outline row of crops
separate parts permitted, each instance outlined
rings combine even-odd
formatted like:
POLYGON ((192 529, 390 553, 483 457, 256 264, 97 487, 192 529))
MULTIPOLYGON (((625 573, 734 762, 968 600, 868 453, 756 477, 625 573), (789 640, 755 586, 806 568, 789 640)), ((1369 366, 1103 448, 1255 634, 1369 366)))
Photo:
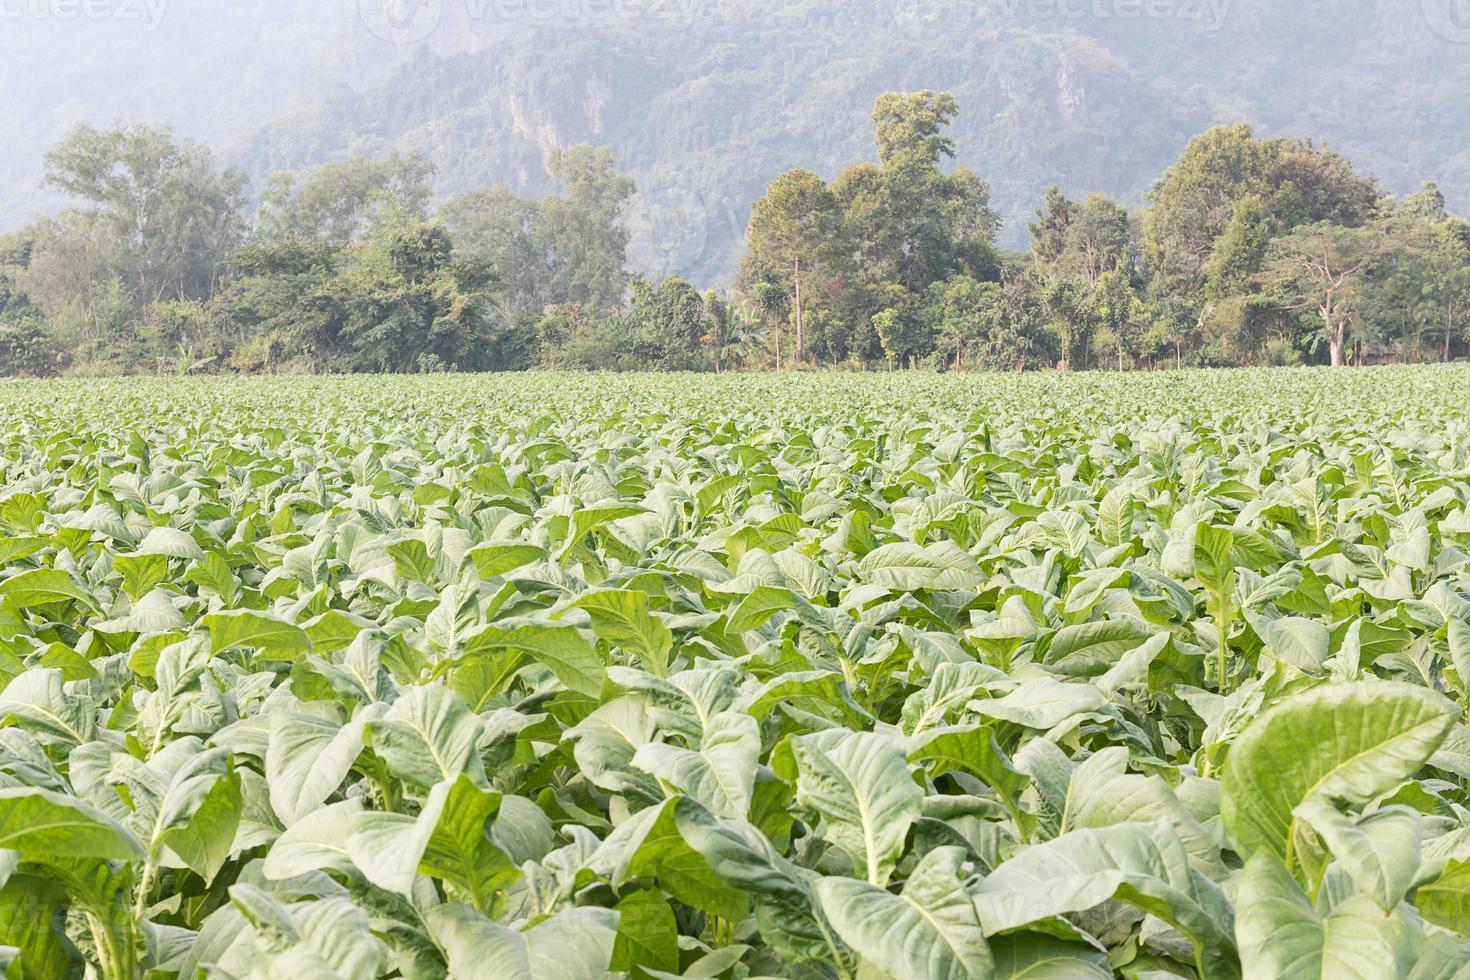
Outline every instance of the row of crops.
POLYGON ((1463 713, 1470 693, 1470 369, 1417 368, 1109 376, 482 377, 13 383, 0 388, 0 952, 6 977, 435 978, 1110 978, 1470 978, 1470 733, 1463 713))

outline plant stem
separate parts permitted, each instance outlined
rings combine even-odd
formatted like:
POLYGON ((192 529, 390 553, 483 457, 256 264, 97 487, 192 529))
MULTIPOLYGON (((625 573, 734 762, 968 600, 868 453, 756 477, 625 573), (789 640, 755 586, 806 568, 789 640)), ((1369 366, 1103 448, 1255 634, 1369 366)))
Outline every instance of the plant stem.
POLYGON ((1215 618, 1217 627, 1218 648, 1217 653, 1218 691, 1222 696, 1228 693, 1228 639, 1229 621, 1226 614, 1226 598, 1222 595, 1217 598, 1217 606, 1215 618))
POLYGON ((142 872, 135 888, 135 897, 133 913, 133 920, 140 929, 147 912, 148 897, 152 887, 156 869, 152 860, 145 862, 142 872))

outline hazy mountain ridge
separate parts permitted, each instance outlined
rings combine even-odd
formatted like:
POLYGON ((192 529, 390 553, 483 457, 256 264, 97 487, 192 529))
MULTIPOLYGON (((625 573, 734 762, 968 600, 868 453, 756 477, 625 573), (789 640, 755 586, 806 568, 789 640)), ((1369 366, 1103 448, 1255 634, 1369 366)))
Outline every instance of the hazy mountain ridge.
MULTIPOLYGON (((932 87, 954 91, 963 111, 953 130, 960 161, 986 176, 1005 223, 1003 242, 1020 245, 1026 220, 1052 182, 1074 196, 1098 189, 1135 205, 1191 135, 1214 123, 1248 118, 1263 131, 1325 139, 1398 193, 1438 179, 1455 207, 1470 206, 1470 109, 1460 96, 1470 83, 1470 50, 1429 0, 1386 10, 1341 0, 1281 4, 1264 0, 1158 1, 1167 16, 1124 17, 1129 0, 858 0, 800 0, 771 9, 751 3, 666 0, 533 8, 480 0, 444 0, 438 25, 419 44, 389 45, 347 16, 352 2, 314 19, 272 6, 281 40, 332 30, 342 47, 308 52, 294 70, 293 109, 279 96, 281 81, 241 76, 239 118, 179 128, 215 140, 225 156, 259 179, 276 169, 302 170, 347 154, 423 148, 437 164, 440 197, 498 182, 530 194, 548 185, 543 162, 550 148, 584 142, 607 145, 644 191, 632 214, 634 260, 643 270, 717 283, 731 276, 750 203, 776 174, 801 165, 826 176, 873 155, 868 111, 881 91, 932 87)), ((0 214, 17 216, 25 180, 12 179, 17 191, 0 196, 0 214)), ((24 145, 8 169, 23 171, 40 156, 24 145)))

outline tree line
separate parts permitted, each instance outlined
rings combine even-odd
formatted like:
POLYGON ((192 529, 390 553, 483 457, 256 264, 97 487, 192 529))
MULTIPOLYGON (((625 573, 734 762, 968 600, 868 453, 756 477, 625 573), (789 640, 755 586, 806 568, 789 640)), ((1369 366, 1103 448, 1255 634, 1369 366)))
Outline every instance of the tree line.
POLYGON ((1003 251, 986 181, 955 158, 947 131, 959 108, 946 92, 884 94, 873 109, 878 162, 853 165, 829 181, 799 168, 777 178, 751 210, 744 257, 732 289, 702 292, 679 276, 651 282, 628 273, 626 214, 636 187, 603 149, 554 150, 546 163, 560 190, 533 201, 496 186, 434 204, 432 166, 417 153, 341 160, 303 177, 275 175, 251 199, 243 173, 220 167, 209 149, 148 125, 76 129, 46 157, 48 180, 80 205, 0 238, 0 374, 19 375, 199 372, 416 372, 542 368, 724 370, 812 367, 963 370, 1102 369, 1452 359, 1466 343, 1470 297, 1470 223, 1450 213, 1436 186, 1396 200, 1331 148, 1289 138, 1258 138, 1246 124, 1215 128, 1193 139, 1135 213, 1100 193, 1075 201, 1054 187, 1036 212, 1027 253, 1003 251))

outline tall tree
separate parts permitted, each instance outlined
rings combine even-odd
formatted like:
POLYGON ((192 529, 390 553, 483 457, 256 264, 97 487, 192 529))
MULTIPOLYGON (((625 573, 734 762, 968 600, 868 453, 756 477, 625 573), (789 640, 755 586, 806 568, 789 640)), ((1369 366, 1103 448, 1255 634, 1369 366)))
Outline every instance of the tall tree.
POLYGON ((551 307, 566 304, 584 305, 609 312, 620 305, 628 281, 625 266, 629 234, 621 217, 635 189, 632 179, 617 172, 608 151, 583 146, 553 152, 547 164, 553 176, 563 183, 565 191, 534 201, 520 198, 501 187, 464 194, 445 204, 441 216, 464 251, 491 264, 501 285, 502 313, 508 321, 540 316, 551 307))
POLYGON ((636 189, 633 179, 617 172, 612 155, 605 149, 581 146, 553 151, 548 160, 550 174, 565 185, 565 193, 547 196, 541 203, 536 242, 538 249, 549 258, 549 292, 556 302, 585 303, 608 309, 618 304, 627 285, 626 254, 630 235, 621 217, 636 189))
POLYGON ((943 131, 959 110, 952 95, 927 90, 913 93, 889 93, 879 97, 873 113, 880 162, 849 168, 834 181, 832 189, 844 208, 844 217, 864 278, 870 283, 895 282, 913 294, 956 274, 992 281, 998 277, 998 262, 993 241, 1000 220, 990 205, 988 186, 977 174, 963 166, 946 173, 940 170, 940 162, 955 155, 952 141, 943 131))
POLYGON ((1230 332, 1245 322, 1235 315, 1254 307, 1249 285, 1265 258, 1264 242, 1304 225, 1327 223, 1352 229, 1376 215, 1380 194, 1374 182, 1355 173, 1349 161, 1330 150, 1305 141, 1281 138, 1257 139, 1247 124, 1217 127, 1194 138, 1177 161, 1155 182, 1143 226, 1142 251, 1151 281, 1150 296, 1181 306, 1172 319, 1179 324, 1195 318, 1201 333, 1230 332))
POLYGON ((269 240, 291 237, 347 242, 358 239, 389 207, 420 219, 426 216, 432 189, 433 165, 420 153, 400 154, 396 152, 378 161, 358 156, 325 165, 300 182, 293 174, 279 173, 270 178, 261 195, 261 206, 256 219, 257 234, 269 240))
POLYGON ((836 198, 818 176, 806 170, 793 170, 777 178, 753 207, 747 234, 747 251, 741 275, 742 283, 762 282, 780 290, 786 302, 775 307, 791 320, 795 331, 794 359, 799 362, 805 358, 805 309, 829 294, 850 257, 851 248, 845 244, 841 210, 836 198))
POLYGON ((214 288, 226 260, 242 238, 245 176, 234 170, 217 171, 210 149, 192 142, 176 140, 169 130, 140 124, 104 130, 85 125, 76 128, 46 156, 47 182, 89 203, 98 228, 110 238, 112 271, 125 281, 139 305, 170 299, 205 298, 214 288))
POLYGON ((1328 344, 1331 366, 1344 366, 1346 347, 1359 314, 1359 305, 1372 268, 1384 252, 1383 231, 1372 227, 1350 227, 1323 222, 1303 227, 1273 242, 1262 272, 1266 292, 1285 309, 1313 317, 1319 326, 1313 339, 1328 344))
POLYGON ((1131 263, 1132 235, 1127 210, 1106 195, 1093 194, 1081 203, 1070 201, 1054 186, 1048 192, 1045 207, 1037 212, 1038 220, 1029 226, 1032 234, 1032 254, 1039 269, 1050 278, 1080 277, 1093 286, 1107 272, 1126 268, 1131 263))

